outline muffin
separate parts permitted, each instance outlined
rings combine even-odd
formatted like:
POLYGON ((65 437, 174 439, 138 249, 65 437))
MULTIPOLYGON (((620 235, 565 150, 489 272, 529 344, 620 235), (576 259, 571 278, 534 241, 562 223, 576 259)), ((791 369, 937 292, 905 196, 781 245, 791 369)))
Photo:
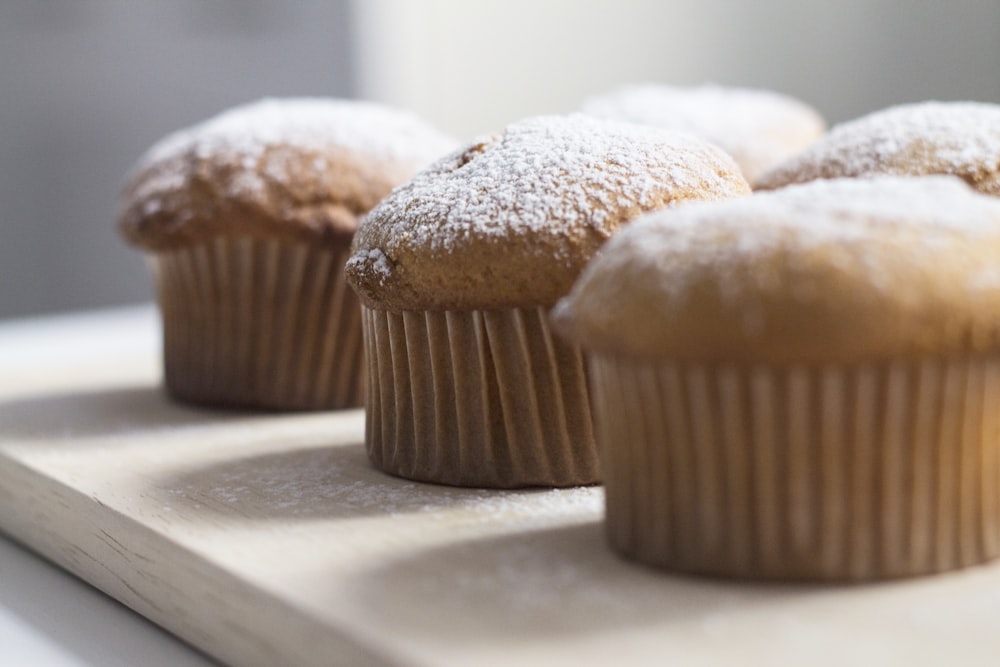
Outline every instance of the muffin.
POLYGON ((891 107, 834 127, 825 138, 775 167, 755 182, 757 189, 776 189, 787 185, 820 179, 870 177, 882 175, 909 176, 944 174, 957 176, 982 193, 1000 197, 1000 105, 972 102, 925 102, 891 107))
POLYGON ((802 150, 822 136, 826 129, 825 121, 814 108, 794 98, 767 90, 709 85, 681 87, 658 84, 633 84, 585 100, 581 108, 584 113, 605 118, 646 124, 664 128, 689 132, 719 146, 733 157, 751 185, 765 171, 802 150))
POLYGON ((1000 202, 975 193, 955 178, 820 181, 728 202, 709 203, 643 216, 610 241, 552 313, 555 329, 583 347, 590 362, 596 428, 605 476, 608 537, 612 548, 629 558, 676 571, 737 577, 798 580, 868 580, 937 572, 988 561, 1000 550, 1000 202))
POLYGON ((198 404, 280 410, 335 409, 361 405, 364 398, 363 348, 358 300, 344 282, 343 269, 358 222, 383 197, 419 169, 455 148, 456 143, 408 113, 368 103, 318 98, 263 100, 227 111, 203 123, 168 136, 147 151, 132 172, 122 193, 118 227, 126 240, 149 253, 163 321, 164 380, 167 390, 176 398, 198 404))
POLYGON ((372 462, 386 472, 416 480, 475 487, 564 486, 594 483, 600 480, 581 350, 551 337, 547 311, 568 290, 582 266, 620 225, 643 212, 687 201, 717 199, 748 194, 749 188, 731 159, 718 149, 689 135, 575 115, 539 117, 522 120, 435 163, 381 202, 361 224, 347 269, 348 280, 361 296, 368 369, 366 444, 372 462))

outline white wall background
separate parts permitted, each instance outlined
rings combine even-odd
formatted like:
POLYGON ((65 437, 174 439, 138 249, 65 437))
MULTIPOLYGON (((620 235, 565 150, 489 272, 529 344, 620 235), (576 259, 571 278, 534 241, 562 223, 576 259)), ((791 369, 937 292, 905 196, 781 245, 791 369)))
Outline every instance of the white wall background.
POLYGON ((360 0, 357 4, 359 94, 409 107, 469 138, 527 114, 573 111, 584 97, 622 83, 648 81, 690 84, 709 82, 779 89, 812 103, 832 121, 844 120, 890 104, 928 99, 975 99, 1000 102, 1000 3, 996 0, 841 0, 825 3, 794 0, 617 0, 360 0))
POLYGON ((412 108, 443 128, 467 139, 527 114, 573 111, 585 96, 625 82, 652 81, 686 84, 710 81, 778 89, 813 103, 831 121, 841 121, 893 103, 934 98, 1000 101, 1000 0, 841 0, 835 3, 771 0, 211 0, 0 0, 0 318, 48 311, 85 308, 151 299, 152 290, 139 254, 120 243, 112 222, 123 174, 143 150, 160 136, 232 105, 266 95, 316 94, 357 95, 412 108))

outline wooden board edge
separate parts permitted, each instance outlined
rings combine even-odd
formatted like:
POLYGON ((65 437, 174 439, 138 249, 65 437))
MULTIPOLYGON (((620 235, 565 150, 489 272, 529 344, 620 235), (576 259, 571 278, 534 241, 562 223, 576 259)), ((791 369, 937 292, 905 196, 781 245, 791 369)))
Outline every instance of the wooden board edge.
POLYGON ((197 649, 226 664, 268 667, 281 664, 309 666, 364 665, 395 667, 404 664, 323 623, 304 609, 270 596, 210 560, 99 501, 8 456, 0 446, 0 531, 49 561, 105 593, 197 649), (169 600, 167 606, 153 600, 169 600))

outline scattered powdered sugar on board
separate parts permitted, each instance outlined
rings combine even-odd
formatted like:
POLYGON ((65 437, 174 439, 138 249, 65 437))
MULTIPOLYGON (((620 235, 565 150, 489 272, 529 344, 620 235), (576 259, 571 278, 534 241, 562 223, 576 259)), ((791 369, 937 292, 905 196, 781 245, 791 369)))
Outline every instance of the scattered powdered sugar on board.
POLYGON ((296 450, 200 468, 171 476, 169 485, 159 491, 159 496, 173 509, 192 507, 200 512, 248 517, 318 518, 409 515, 417 513, 452 521, 460 513, 465 523, 532 525, 551 522, 558 517, 597 518, 602 508, 603 496, 600 487, 581 487, 562 489, 492 490, 458 488, 412 482, 385 475, 373 469, 361 448, 316 448, 296 450))
POLYGON ((949 173, 968 175, 1000 169, 1000 105, 975 102, 944 102, 931 101, 891 107, 836 126, 820 141, 779 166, 761 180, 763 187, 779 187, 783 184, 825 177, 891 174, 949 173))

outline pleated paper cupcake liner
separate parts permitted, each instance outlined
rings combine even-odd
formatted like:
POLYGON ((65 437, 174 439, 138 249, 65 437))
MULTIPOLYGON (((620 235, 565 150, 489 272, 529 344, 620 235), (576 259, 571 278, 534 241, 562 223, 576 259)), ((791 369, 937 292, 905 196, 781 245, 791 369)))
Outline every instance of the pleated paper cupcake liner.
POLYGON ((372 463, 387 472, 410 479, 462 486, 505 488, 528 486, 566 486, 595 483, 600 479, 589 405, 586 367, 580 350, 552 337, 544 308, 514 309, 501 311, 393 312, 363 308, 363 323, 369 370, 366 441, 372 463))
POLYGON ((349 253, 279 241, 222 238, 205 244, 152 257, 164 327, 165 382, 169 391, 180 399, 203 404, 282 410, 337 409, 363 405, 364 395, 363 346, 358 299, 345 282, 343 268, 349 253))
POLYGON ((591 358, 596 427, 606 485, 608 537, 613 548, 630 558, 673 570, 735 577, 819 580, 862 580, 901 577, 950 570, 988 561, 1000 555, 1000 358, 908 361, 845 367, 742 368, 691 364, 640 364, 596 356, 591 358))

